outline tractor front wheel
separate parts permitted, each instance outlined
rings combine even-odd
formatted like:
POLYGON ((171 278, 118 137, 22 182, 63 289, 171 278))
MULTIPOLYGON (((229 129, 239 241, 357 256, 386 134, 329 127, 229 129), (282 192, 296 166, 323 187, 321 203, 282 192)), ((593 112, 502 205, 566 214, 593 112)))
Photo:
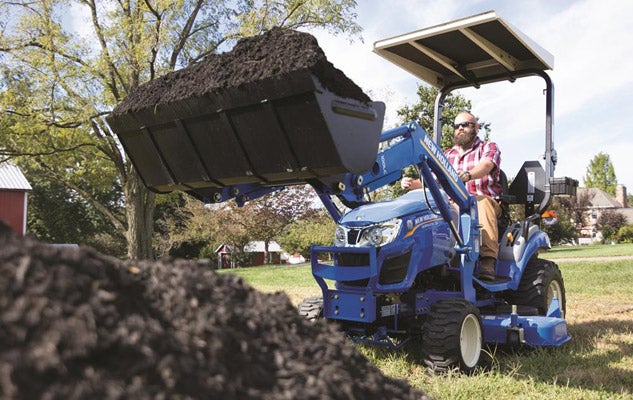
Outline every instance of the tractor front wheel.
POLYGON ((424 358, 424 363, 434 371, 446 371, 457 367, 464 372, 472 372, 480 361, 482 351, 483 335, 479 309, 473 304, 463 299, 455 299, 438 300, 427 316, 422 326, 422 350, 424 358))
POLYGON ((299 314, 306 319, 313 322, 323 317, 323 301, 322 297, 318 296, 314 296, 305 299, 299 304, 298 309, 299 314))

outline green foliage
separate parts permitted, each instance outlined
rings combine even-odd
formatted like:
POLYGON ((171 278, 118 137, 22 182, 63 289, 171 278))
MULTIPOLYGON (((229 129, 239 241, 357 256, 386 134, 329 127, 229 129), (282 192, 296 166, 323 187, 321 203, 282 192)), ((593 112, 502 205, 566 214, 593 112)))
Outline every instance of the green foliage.
POLYGON ((301 28, 320 28, 325 29, 330 33, 336 35, 344 32, 350 35, 360 35, 361 27, 354 22, 357 17, 355 10, 356 0, 332 0, 328 1, 318 0, 289 1, 281 0, 269 1, 249 1, 245 11, 238 15, 240 36, 250 36, 258 34, 274 26, 285 27, 294 29, 301 28))
POLYGON ((633 243, 633 225, 625 225, 620 228, 617 233, 617 241, 620 243, 633 243))
POLYGON ((195 239, 178 243, 170 250, 169 255, 173 257, 179 258, 190 259, 195 259, 199 258, 202 252, 209 243, 205 240, 199 239, 195 239))
POLYGON ((600 152, 592 159, 587 167, 584 179, 585 188, 598 188, 613 196, 617 185, 617 180, 613 165, 608 154, 600 152))
POLYGON ((296 221, 287 226, 284 230, 283 234, 277 237, 277 241, 281 247, 290 253, 298 252, 306 258, 310 258, 310 249, 311 245, 316 245, 327 246, 332 245, 334 234, 335 224, 325 212, 321 212, 313 217, 296 221))
POLYGON ((230 244, 235 251, 232 256, 243 265, 248 265, 250 255, 240 252, 249 241, 277 241, 288 251, 300 251, 305 257, 309 252, 309 242, 318 243, 322 240, 332 240, 333 230, 326 234, 322 233, 332 221, 319 209, 315 208, 316 200, 313 190, 307 186, 293 186, 247 202, 243 207, 239 207, 232 201, 217 205, 207 206, 190 196, 180 193, 173 193, 157 196, 155 251, 161 256, 173 256, 189 258, 201 257, 215 259, 214 251, 220 244, 230 244), (288 246, 282 241, 288 236, 288 246), (328 239, 320 239, 326 235, 328 239))
POLYGON ((13 158, 20 167, 30 163, 46 171, 48 178, 62 183, 103 215, 127 242, 129 258, 151 258, 151 239, 155 196, 144 187, 115 137, 103 119, 117 104, 139 85, 166 73, 199 61, 209 54, 216 53, 245 35, 278 26, 296 29, 322 27, 335 34, 346 33, 357 36, 361 29, 355 21, 355 0, 313 0, 300 2, 280 0, 264 1, 241 0, 147 1, 136 0, 120 2, 108 1, 54 0, 3 2, 0 8, 0 114, 0 157, 13 158), (109 188, 117 188, 116 210, 100 200, 99 195, 109 188), (81 21, 81 30, 75 31, 70 20, 81 21), (124 204, 126 213, 117 212, 124 204))
MULTIPOLYGON (((120 257, 125 256, 125 240, 101 213, 96 210, 91 203, 85 201, 82 197, 59 182, 48 178, 46 173, 36 168, 29 168, 25 172, 33 189, 29 194, 27 230, 30 235, 41 241, 48 243, 73 243, 81 245, 88 245, 105 254, 120 257)), ((113 210, 117 208, 115 203, 117 198, 116 189, 102 192, 97 195, 103 202, 108 203, 113 210)))
POLYGON ((283 235, 284 229, 289 225, 306 219, 310 220, 318 214, 318 209, 314 207, 317 201, 314 191, 309 185, 302 186, 292 186, 280 191, 274 192, 262 197, 248 202, 242 207, 238 207, 233 204, 229 204, 231 211, 227 216, 227 225, 233 225, 241 228, 241 233, 246 240, 245 244, 250 241, 263 241, 269 243, 274 240, 279 242, 279 238, 283 235))

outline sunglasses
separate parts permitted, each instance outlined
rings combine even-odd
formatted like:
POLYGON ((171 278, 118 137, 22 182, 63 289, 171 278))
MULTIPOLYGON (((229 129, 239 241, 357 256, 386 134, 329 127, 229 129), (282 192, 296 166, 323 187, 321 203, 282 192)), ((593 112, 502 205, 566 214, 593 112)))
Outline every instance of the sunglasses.
POLYGON ((460 122, 462 123, 457 123, 453 124, 453 128, 455 129, 464 128, 471 126, 475 126, 475 123, 473 122, 460 122))

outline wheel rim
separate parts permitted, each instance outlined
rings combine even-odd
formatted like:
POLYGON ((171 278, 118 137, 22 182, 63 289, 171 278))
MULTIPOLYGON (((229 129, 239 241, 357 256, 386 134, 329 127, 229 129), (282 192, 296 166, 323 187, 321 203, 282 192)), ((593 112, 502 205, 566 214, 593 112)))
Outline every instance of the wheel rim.
POLYGON ((562 300, 561 298, 562 294, 562 290, 560 285, 558 281, 554 280, 552 280, 549 285, 547 290, 547 294, 546 301, 547 301, 546 308, 545 312, 547 312, 552 303, 552 302, 554 298, 554 294, 557 297, 562 308, 562 300))
POLYGON ((468 314, 462 324, 460 338, 460 347, 462 359, 466 367, 473 368, 478 362, 480 357, 482 340, 481 327, 476 316, 472 314, 468 314))

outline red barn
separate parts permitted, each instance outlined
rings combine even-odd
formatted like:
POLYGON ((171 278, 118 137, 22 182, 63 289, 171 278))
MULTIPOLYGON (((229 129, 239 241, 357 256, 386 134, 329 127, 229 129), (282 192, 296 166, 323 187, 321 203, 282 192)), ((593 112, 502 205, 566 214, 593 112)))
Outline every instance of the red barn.
POLYGON ((27 194, 32 188, 18 167, 10 163, 0 163, 0 219, 9 226, 16 232, 22 235, 26 234, 27 206, 27 194))

